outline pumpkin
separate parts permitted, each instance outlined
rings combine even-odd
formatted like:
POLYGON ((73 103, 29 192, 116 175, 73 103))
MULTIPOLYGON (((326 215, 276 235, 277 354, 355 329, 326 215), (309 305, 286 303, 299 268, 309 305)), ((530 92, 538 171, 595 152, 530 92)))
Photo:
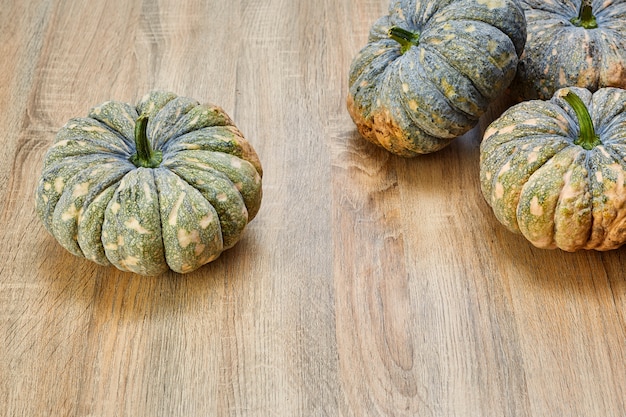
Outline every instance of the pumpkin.
POLYGON ((87 117, 72 119, 58 131, 53 144, 47 151, 36 193, 36 210, 45 227, 63 247, 75 255, 84 257, 102 265, 113 265, 122 270, 144 275, 158 275, 170 269, 180 273, 190 272, 215 259, 239 240, 246 225, 259 211, 262 195, 262 169, 257 153, 221 108, 163 91, 153 91, 141 99, 136 106, 118 101, 109 101, 91 109, 87 117))
POLYGON ((613 87, 626 88, 626 0, 574 0, 570 1, 554 0, 523 0, 522 5, 525 11, 528 35, 524 52, 520 60, 516 78, 513 83, 513 92, 519 99, 550 99, 559 88, 574 86, 583 87, 593 92, 602 87, 613 87))
POLYGON ((626 240, 626 90, 609 87, 600 89, 593 93, 586 89, 572 87, 557 90, 550 100, 529 100, 512 106, 487 127, 480 148, 480 182, 483 195, 493 210, 497 219, 511 231, 520 233, 536 247, 549 249, 559 248, 571 252, 584 249, 609 250, 621 246, 626 240))
POLYGON ((434 152, 446 146, 455 138, 473 128, 492 100, 499 96, 509 85, 515 74, 519 56, 523 49, 526 37, 524 14, 517 0, 393 0, 389 7, 389 13, 376 21, 370 30, 368 42, 353 59, 349 73, 348 110, 360 133, 363 137, 395 154, 407 157, 434 152))

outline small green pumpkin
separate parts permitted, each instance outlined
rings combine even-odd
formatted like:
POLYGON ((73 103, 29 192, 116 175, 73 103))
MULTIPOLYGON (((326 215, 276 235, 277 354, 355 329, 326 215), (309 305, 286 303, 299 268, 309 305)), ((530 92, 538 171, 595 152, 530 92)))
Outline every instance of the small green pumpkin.
POLYGON ((368 43, 353 60, 349 75, 348 110, 360 133, 368 140, 396 154, 407 157, 433 152, 446 146, 455 138, 473 128, 492 100, 499 96, 509 85, 515 74, 519 56, 523 49, 526 37, 524 14, 517 0, 441 0, 437 1, 393 0, 389 8, 389 14, 376 21, 370 31, 368 43))
POLYGON ((118 101, 106 102, 92 109, 87 117, 71 119, 57 134, 54 143, 47 152, 36 194, 37 213, 46 228, 66 250, 102 265, 113 265, 119 269, 145 275, 157 275, 170 269, 180 273, 190 272, 215 259, 239 240, 245 227, 256 215, 260 207, 262 195, 262 168, 257 154, 221 108, 168 92, 154 91, 142 98, 136 106, 118 101))
POLYGON ((553 0, 522 0, 522 5, 525 11, 528 35, 524 52, 521 57, 517 74, 512 89, 515 95, 522 99, 548 99, 560 88, 576 86, 585 88, 593 92, 602 87, 613 87, 626 88, 626 0, 575 0, 571 1, 553 0))
POLYGON ((572 87, 558 90, 550 101, 532 100, 519 103, 506 111, 486 129, 480 151, 480 181, 483 194, 499 221, 512 231, 521 233, 535 246, 548 249, 559 248, 566 251, 575 251, 583 249, 608 250, 617 248, 626 242, 626 90, 615 88, 603 88, 594 93, 586 89, 572 87))

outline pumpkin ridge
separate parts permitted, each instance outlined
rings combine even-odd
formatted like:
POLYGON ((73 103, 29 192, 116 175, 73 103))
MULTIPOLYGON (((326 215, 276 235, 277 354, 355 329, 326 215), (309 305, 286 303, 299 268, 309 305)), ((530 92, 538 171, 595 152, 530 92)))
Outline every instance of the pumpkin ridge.
POLYGON ((603 142, 602 144, 598 146, 609 155, 618 163, 623 166, 626 167, 626 161, 619 151, 616 150, 611 144, 607 144, 603 142))
MULTIPOLYGON (((558 42, 569 29, 560 22, 556 22, 553 26, 547 25, 543 25, 538 22, 537 23, 547 35, 542 36, 548 41, 536 44, 532 51, 536 56, 533 61, 549 63, 547 67, 542 67, 540 71, 545 71, 547 68, 560 67, 561 63, 557 60, 553 62, 553 51, 558 50, 558 42)), ((522 74, 528 74, 524 77, 529 79, 530 87, 526 87, 532 90, 540 90, 546 88, 544 84, 555 82, 557 74, 550 70, 548 74, 538 73, 539 69, 532 67, 528 67, 524 59, 530 50, 530 46, 520 60, 516 77, 518 79, 522 78, 522 74)), ((535 98, 535 94, 528 97, 529 99, 538 98, 547 98, 545 94, 541 94, 535 98)), ((524 88, 524 86, 514 81, 513 86, 518 89, 524 88)))
POLYGON ((123 177, 106 206, 104 213, 102 241, 106 256, 111 263, 121 270, 128 271, 144 275, 155 275, 167 271, 167 264, 165 260, 161 225, 160 202, 154 175, 154 169, 141 167, 131 171, 123 177), (130 214, 132 217, 124 217, 123 214, 130 214))
MULTIPOLYGON (((428 81, 432 83, 439 91, 452 108, 470 118, 477 120, 484 113, 485 109, 482 108, 483 104, 475 103, 479 111, 480 109, 480 114, 471 114, 448 97, 443 90, 441 84, 432 80, 430 76, 433 76, 432 72, 426 70, 426 76, 428 77, 428 81)), ((441 62, 447 65, 457 73, 459 77, 465 79, 482 99, 484 97, 472 79, 453 65, 436 49, 427 44, 421 46, 421 47, 430 54, 436 55, 440 58, 441 62)))
POLYGON ((624 144, 618 143, 616 138, 616 140, 610 142, 604 143, 604 147, 606 151, 612 155, 615 159, 617 161, 622 164, 626 165, 626 145, 624 144))
MULTIPOLYGON (((188 166, 196 170, 199 170, 204 172, 208 172, 217 177, 223 180, 228 181, 230 185, 234 188, 236 188, 235 184, 228 175, 212 166, 207 164, 203 164, 198 160, 187 160, 178 155, 174 158, 170 157, 167 161, 164 160, 163 166, 171 171, 180 177, 184 179, 184 176, 177 173, 176 170, 180 168, 180 166, 188 166)), ((186 152, 188 151, 179 151, 179 153, 186 152)))
POLYGON ((557 247, 555 239, 556 210, 560 196, 561 183, 565 181, 564 174, 568 172, 574 161, 581 151, 571 146, 565 148, 558 152, 530 176, 522 187, 516 212, 519 227, 523 235, 537 247, 553 249, 557 247), (555 193, 553 189, 559 189, 559 194, 555 193), (567 165, 562 164, 561 161, 566 161, 567 165), (535 208, 532 206, 535 201, 535 208))
POLYGON ((99 123, 100 123, 102 127, 108 130, 113 134, 119 137, 124 143, 128 145, 131 153, 135 150, 134 148, 134 144, 127 139, 122 133, 112 128, 105 123, 97 119, 93 118, 95 120, 99 123))
POLYGON ((176 94, 166 91, 151 91, 145 95, 140 99, 135 107, 135 109, 138 115, 145 114, 149 117, 153 117, 170 102, 178 97, 176 94))
POLYGON ((63 142, 70 141, 85 143, 99 151, 125 157, 133 150, 133 146, 129 144, 119 133, 112 130, 107 126, 99 121, 90 117, 81 117, 79 118, 74 118, 69 121, 62 127, 59 130, 55 136, 53 143, 53 147, 63 142), (110 144, 106 139, 115 141, 110 144), (76 134, 80 134, 79 138, 74 137, 76 134))
POLYGON ((238 128, 234 126, 209 126, 198 130, 189 132, 170 141, 166 145, 163 151, 170 155, 174 155, 178 152, 188 150, 202 150, 222 153, 235 156, 252 164, 261 177, 263 176, 263 170, 258 155, 251 145, 238 128))
POLYGON ((165 260, 170 269, 179 273, 189 272, 217 258, 223 250, 222 226, 215 212, 215 208, 204 197, 201 192, 171 170, 162 167, 153 170, 158 197, 158 202, 165 260), (206 224, 203 224, 199 216, 206 218, 206 224), (189 231, 189 225, 198 227, 189 231), (173 188, 177 192, 172 192, 173 188))
MULTIPOLYGON (((501 117, 490 125, 480 146, 480 167, 481 187, 488 204, 493 207, 500 221, 512 230, 519 231, 517 227, 517 220, 510 218, 509 222, 500 211, 498 201, 507 195, 497 196, 498 191, 510 190, 512 186, 504 182, 502 174, 514 172, 513 177, 520 186, 516 196, 512 195, 508 197, 513 199, 513 205, 517 206, 520 197, 521 187, 536 171, 540 169, 555 155, 571 145, 563 135, 553 134, 548 137, 543 136, 540 142, 534 139, 527 140, 528 136, 524 135, 507 140, 513 132, 509 133, 508 128, 516 123, 515 119, 506 124, 502 123, 506 120, 501 117), (503 129, 508 133, 499 133, 503 129), (548 152, 539 152, 545 148, 548 152), (533 158, 532 153, 537 153, 533 158), (533 146, 527 146, 531 142, 533 146), (529 161, 525 165, 523 161, 529 161), (524 176, 520 176, 522 172, 524 176)), ((519 104, 511 108, 511 111, 523 109, 523 105, 519 104)))
POLYGON ((45 157, 43 172, 54 170, 59 165, 63 165, 66 158, 72 158, 83 161, 94 155, 100 155, 101 158, 110 158, 113 160, 128 164, 133 166, 127 159, 128 157, 119 153, 110 152, 105 149, 89 149, 78 143, 80 141, 68 140, 63 147, 71 147, 71 149, 59 149, 62 145, 59 143, 53 144, 48 150, 45 157))
POLYGON ((102 234, 102 226, 104 222, 104 210, 112 198, 121 180, 106 188, 94 199, 89 206, 84 209, 82 217, 77 226, 77 242, 85 258, 93 261, 100 265, 107 266, 111 264, 105 253, 104 244, 102 234))
MULTIPOLYGON (((401 99, 400 104, 408 116, 419 129, 429 135, 446 139, 452 138, 458 136, 459 132, 466 130, 466 126, 471 123, 470 121, 458 120, 452 118, 440 121, 432 119, 432 114, 425 110, 429 108, 425 102, 423 107, 418 99, 423 98, 421 94, 415 94, 410 87, 407 91, 397 87, 401 99), (414 108, 410 107, 412 103, 416 103, 414 108)), ((416 77, 419 81, 420 89, 422 93, 426 88, 434 94, 439 94, 440 98, 451 107, 447 98, 437 87, 436 83, 432 83, 429 79, 425 77, 425 72, 419 61, 417 61, 413 70, 408 69, 405 72, 403 66, 399 66, 392 80, 397 80, 400 86, 405 82, 407 86, 415 83, 410 83, 411 79, 406 77, 416 77)), ((428 100, 433 100, 431 95, 428 100)))
POLYGON ((234 126, 233 122, 221 107, 214 105, 197 103, 197 105, 181 116, 177 122, 171 127, 174 131, 167 140, 160 147, 165 151, 171 142, 186 134, 210 127, 225 127, 234 126))
POLYGON ((378 96, 379 86, 387 71, 392 62, 396 60, 399 56, 392 48, 386 46, 383 48, 373 48, 379 44, 369 44, 366 48, 378 49, 382 51, 380 54, 371 60, 364 66, 358 77, 355 77, 350 87, 349 92, 354 98, 354 102, 363 109, 363 115, 364 119, 369 119, 370 114, 373 109, 374 104, 371 100, 378 96), (375 91, 372 94, 371 90, 375 91))
POLYGON ((78 236, 79 224, 82 220, 82 216, 90 204, 98 198, 102 192, 112 185, 118 182, 132 169, 119 165, 119 171, 115 172, 111 170, 104 174, 98 175, 102 165, 93 165, 82 170, 76 175, 66 181, 64 190, 57 202, 52 214, 53 236, 69 251, 78 256, 86 257, 78 242, 78 236), (76 189, 82 183, 90 184, 80 193, 85 192, 84 196, 76 195, 76 189), (68 216, 67 213, 70 209, 74 212, 68 216), (96 183, 92 186, 91 181, 96 183))
MULTIPOLYGON (((520 146, 515 146, 510 152, 506 159, 493 163, 493 166, 489 165, 492 175, 489 204, 494 208, 499 199, 497 195, 498 183, 500 183, 502 170, 506 167, 511 166, 513 161, 524 156, 528 157, 528 153, 522 150, 520 146)), ((513 200, 512 206, 517 207, 519 203, 525 185, 535 173, 543 168, 553 157, 568 147, 565 143, 560 146, 556 146, 552 148, 550 153, 542 156, 542 162, 533 167, 525 173, 525 177, 518 179, 519 187, 516 194, 511 196, 513 200)), ((511 220, 515 223, 510 225, 514 227, 514 230, 519 230, 519 228, 516 215, 511 220)), ((486 166, 488 162, 484 162, 486 166)))
MULTIPOLYGON (((624 164, 622 158, 616 159, 604 146, 599 146, 588 152, 587 155, 586 167, 589 172, 588 180, 590 185, 590 192, 592 195, 592 227, 590 229, 590 237, 585 248, 603 250, 602 248, 611 247, 610 242, 606 242, 610 237, 611 226, 614 225, 617 218, 624 215, 617 212, 612 218, 606 215, 607 213, 605 206, 607 202, 613 202, 608 197, 603 175, 608 164, 618 164, 624 172, 624 164), (599 173, 601 178, 597 177, 599 173)), ((612 214, 611 210, 608 214, 612 214)))
POLYGON ((626 120, 626 114, 623 113, 626 108, 626 97, 621 97, 620 93, 622 89, 611 87, 607 87, 601 91, 608 91, 606 95, 599 100, 594 97, 593 103, 594 107, 600 107, 604 109, 600 114, 596 113, 593 114, 594 124, 599 135, 603 137, 603 143, 608 144, 620 140, 619 132, 619 128, 626 120), (618 130, 617 135, 611 134, 614 130, 618 130), (606 138, 606 132, 608 132, 609 138, 606 138))
POLYGON ((177 153, 175 158, 169 158, 164 165, 169 167, 173 164, 180 163, 185 164, 192 163, 196 169, 218 173, 220 176, 228 179, 241 196, 249 213, 249 222, 255 217, 260 205, 260 183, 261 179, 253 164, 245 160, 232 155, 209 151, 193 150, 195 151, 181 151, 177 153), (259 177, 259 183, 255 184, 240 171, 243 169, 247 169, 256 173, 259 177), (237 169, 228 166, 234 161, 241 162, 241 167, 237 169))
POLYGON ((587 28, 575 25, 571 20, 580 17, 582 2, 546 2, 522 0, 527 20, 528 38, 516 80, 514 93, 521 99, 537 98, 547 100, 560 88, 575 86, 583 87, 593 91, 610 86, 626 88, 626 4, 622 1, 593 1, 593 13, 598 28, 587 28))
MULTIPOLYGON (((398 55, 394 45, 398 43, 381 34, 373 38, 370 34, 369 41, 356 55, 353 60, 354 64, 350 66, 349 77, 349 82, 351 86, 357 84, 356 79, 371 72, 375 70, 373 63, 381 60, 386 63, 392 57, 386 58, 382 57, 388 54, 392 54, 394 58, 398 55)), ((386 22, 389 20, 381 18, 373 26, 372 31, 380 25, 381 29, 389 27, 389 24, 380 22, 384 20, 386 22)), ((379 72, 384 71, 385 65, 378 65, 381 67, 379 72)), ((383 30, 385 34, 387 29, 383 30)))
POLYGON ((541 163, 531 168, 523 166, 519 161, 523 159, 527 155, 516 147, 510 151, 506 159, 497 161, 490 164, 490 161, 482 161, 483 167, 481 174, 481 178, 483 182, 482 189, 488 203, 493 209, 495 214, 499 221, 509 229, 513 231, 520 232, 518 218, 516 214, 524 187, 529 178, 538 170, 544 166, 549 158, 559 151, 555 150, 551 155, 543 156, 541 163), (492 176, 492 180, 488 187, 484 186, 484 182, 487 178, 487 172, 492 176))
POLYGON ((153 149, 157 150, 161 150, 166 142, 172 138, 180 127, 179 125, 185 120, 185 115, 201 104, 192 98, 178 96, 167 103, 153 115, 149 115, 148 132, 148 136, 152 144, 153 149))
MULTIPOLYGON (((443 144, 448 144, 452 137, 446 138, 434 136, 431 130, 440 128, 433 123, 425 125, 423 123, 417 124, 412 119, 421 113, 426 120, 428 114, 423 112, 423 108, 428 109, 428 104, 423 102, 423 97, 417 97, 422 99, 420 103, 414 102, 412 107, 407 108, 406 105, 411 105, 395 95, 387 93, 388 88, 396 92, 400 86, 395 83, 399 82, 398 68, 405 60, 397 60, 390 64, 386 79, 380 83, 378 94, 387 99, 377 105, 370 114, 371 118, 371 133, 376 143, 394 153, 402 153, 405 147, 409 152, 417 154, 424 153, 435 148, 441 148, 443 144)), ((410 71, 415 76, 420 76, 418 71, 410 71)))
MULTIPOLYGON (((591 173, 590 167, 588 165, 590 151, 583 149, 579 151, 579 155, 573 159, 569 167, 565 170, 564 179, 564 185, 561 189, 555 206, 553 238, 559 248, 568 251, 575 251, 583 247, 588 244, 594 224, 591 173), (567 199, 572 191, 569 187, 574 171, 584 165, 585 176, 585 180, 582 180, 582 191, 589 195, 587 203, 584 207, 576 206, 576 212, 588 212, 588 224, 585 228, 586 233, 579 236, 578 241, 570 242, 572 235, 572 231, 576 231, 576 227, 567 220, 571 220, 570 216, 561 212, 567 209, 567 199), (565 222, 563 230, 559 224, 565 222), (570 238, 563 241, 564 237, 570 238), (585 160, 581 163, 580 158, 585 160)), ((579 197, 585 198, 584 194, 579 197)), ((570 207, 569 210, 574 211, 570 207)))
POLYGON ((70 181, 82 171, 93 165, 99 163, 103 155, 97 154, 82 155, 81 164, 66 164, 58 163, 48 167, 44 160, 44 168, 39 181, 36 192, 37 198, 37 203, 36 207, 38 214, 47 230, 51 231, 52 225, 52 217, 57 204, 62 195, 65 190, 65 184, 70 181))
MULTIPOLYGON (((505 160, 493 167, 493 168, 497 168, 490 171, 492 176, 491 180, 491 184, 489 196, 489 205, 493 207, 495 206, 495 201, 494 190, 496 190, 499 179, 498 174, 501 172, 502 168, 512 161, 516 157, 517 148, 514 148, 505 160)), ((516 197, 517 202, 519 199, 519 194, 517 199, 516 197)))
POLYGON ((199 170, 193 165, 184 163, 179 161, 177 164, 169 165, 166 168, 183 180, 199 191, 216 213, 219 219, 224 249, 232 247, 239 239, 241 234, 251 219, 249 217, 247 208, 243 197, 234 184, 228 177, 219 171, 215 170, 199 170), (203 183, 207 177, 202 178, 198 178, 202 173, 207 173, 214 178, 209 183, 203 183))
POLYGON ((519 103, 508 109, 497 119, 492 122, 484 132, 485 137, 492 136, 497 133, 500 136, 517 140, 523 140, 524 137, 534 134, 545 135, 553 135, 560 138, 564 141, 571 142, 571 125, 572 121, 560 106, 551 102, 528 101, 519 103))
POLYGON ((190 150, 183 147, 186 145, 191 146, 195 149, 209 150, 214 151, 227 153, 238 152, 242 152, 238 143, 233 138, 241 139, 242 136, 228 129, 222 129, 228 126, 210 126, 198 130, 192 131, 176 137, 166 143, 163 149, 164 152, 171 153, 181 150, 190 150), (226 138, 229 134, 233 136, 232 138, 226 138), (202 140, 201 144, 196 143, 202 140))
MULTIPOLYGON (((441 49, 437 45, 430 43, 431 46, 438 51, 455 70, 467 76, 476 88, 484 97, 490 98, 494 97, 494 93, 500 92, 500 88, 494 88, 493 86, 481 85, 480 81, 483 81, 485 74, 474 74, 474 76, 458 66, 461 61, 460 57, 454 53, 449 47, 442 45, 441 49)), ((475 47, 475 45, 464 38, 455 35, 454 41, 462 44, 464 49, 471 51, 464 54, 464 58, 471 57, 485 57, 490 64, 496 69, 498 74, 493 76, 494 79, 503 80, 508 86, 507 79, 510 83, 510 77, 506 77, 506 74, 491 55, 485 53, 481 50, 475 47)), ((425 43, 429 41, 424 39, 425 43)), ((507 37, 509 41, 511 40, 507 37)))
POLYGON ((96 120, 105 125, 115 133, 119 134, 132 150, 134 146, 134 125, 138 116, 136 107, 130 104, 119 101, 111 100, 91 108, 87 116, 96 120))
POLYGON ((484 2, 469 1, 466 7, 459 2, 455 3, 451 3, 441 11, 439 18, 444 21, 461 20, 472 22, 483 23, 502 32, 504 36, 510 40, 514 46, 518 57, 522 53, 526 39, 526 23, 524 17, 524 11, 522 5, 516 0, 506 0, 502 2, 501 7, 505 9, 511 8, 515 8, 516 12, 511 13, 510 10, 501 10, 491 13, 485 14, 484 2))
POLYGON ((577 124, 577 120, 564 108, 557 104, 555 109, 560 113, 562 117, 564 117, 567 123, 567 129, 564 136, 567 141, 574 145, 578 137, 579 132, 579 128, 577 124))
POLYGON ((441 57, 443 61, 444 61, 452 68, 458 73, 462 75, 463 77, 467 78, 472 85, 481 96, 485 96, 485 95, 478 86, 475 81, 470 77, 461 69, 459 67, 456 63, 451 61, 448 56, 443 53, 439 49, 434 47, 430 44, 425 43, 422 47, 430 49, 431 53, 435 53, 441 57))

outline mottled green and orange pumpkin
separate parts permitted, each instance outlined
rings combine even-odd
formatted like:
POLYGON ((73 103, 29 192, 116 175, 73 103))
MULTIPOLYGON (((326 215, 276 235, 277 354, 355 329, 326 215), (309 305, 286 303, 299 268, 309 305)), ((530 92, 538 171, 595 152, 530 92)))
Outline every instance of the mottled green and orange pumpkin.
POLYGON ((602 87, 613 87, 626 88, 626 0, 522 0, 527 23, 527 41, 513 85, 514 94, 521 99, 548 99, 560 88, 576 86, 585 88, 593 92, 602 87))
POLYGON ((37 212, 46 228, 62 246, 72 253, 103 265, 113 265, 122 270, 145 275, 157 275, 170 269, 180 273, 190 272, 215 259, 239 240, 245 227, 256 215, 260 207, 262 195, 262 169, 257 153, 221 108, 168 92, 154 91, 142 98, 137 105, 112 100, 91 109, 87 117, 71 119, 57 134, 54 143, 46 154, 42 173, 36 193, 37 212))
POLYGON ((348 110, 359 131, 365 138, 395 154, 407 157, 433 152, 446 146, 455 138, 473 128, 490 103, 508 87, 515 74, 519 56, 522 52, 526 38, 526 29, 523 10, 517 0, 391 0, 389 13, 375 22, 370 31, 368 43, 353 60, 349 75, 348 110))
POLYGON ((559 248, 569 252, 584 249, 606 250, 615 249, 626 242, 626 90, 615 88, 603 88, 593 93, 586 89, 572 87, 558 90, 550 100, 531 100, 520 103, 508 109, 486 129, 480 151, 480 180, 483 194, 500 222, 512 231, 521 233, 535 246, 548 249, 559 248))

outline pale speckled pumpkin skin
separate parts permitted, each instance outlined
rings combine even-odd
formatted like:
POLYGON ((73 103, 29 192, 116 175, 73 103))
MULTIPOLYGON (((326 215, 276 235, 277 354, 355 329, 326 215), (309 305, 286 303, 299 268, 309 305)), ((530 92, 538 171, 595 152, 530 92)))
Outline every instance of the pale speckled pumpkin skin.
POLYGON ((626 239, 626 90, 615 88, 603 88, 594 93, 584 89, 573 87, 558 90, 550 101, 532 100, 520 103, 510 108, 487 128, 481 145, 480 160, 480 180, 483 194, 499 221, 513 232, 521 233, 535 246, 548 249, 559 248, 566 251, 575 251, 584 249, 609 250, 621 246, 626 239), (588 150, 574 143, 579 133, 578 119, 572 109, 562 98, 570 90, 579 96, 587 107, 602 144, 588 150))
POLYGON ((447 146, 453 139, 473 128, 490 103, 507 88, 515 74, 519 56, 523 49, 526 37, 524 14, 517 0, 461 0, 423 1, 393 0, 389 8, 389 14, 381 18, 372 26, 367 44, 352 61, 349 76, 348 110, 359 131, 365 138, 395 154, 407 157, 433 152, 447 146), (402 53, 400 44, 389 37, 388 32, 393 25, 420 34, 419 44, 402 53))
POLYGON ((262 195, 262 168, 257 154, 221 108, 163 91, 154 91, 142 98, 137 106, 115 101, 106 102, 92 109, 87 117, 71 119, 57 134, 54 143, 46 154, 42 173, 36 193, 36 210, 46 228, 62 246, 75 255, 84 257, 102 265, 113 265, 122 270, 145 275, 158 275, 170 269, 180 273, 190 272, 215 259, 239 240, 245 227, 256 215, 260 207, 262 195), (136 152, 134 136, 135 122, 141 113, 148 116, 147 135, 152 147, 163 152, 163 162, 156 168, 138 168, 128 160, 136 152))
POLYGON ((527 22, 527 30, 528 36, 525 49, 520 60, 518 71, 512 86, 514 95, 523 100, 538 98, 544 100, 550 99, 557 89, 572 86, 583 87, 593 92, 602 87, 613 87, 626 88, 626 0, 594 0, 591 5, 598 27, 594 29, 587 29, 573 25, 569 20, 578 16, 581 0, 566 1, 556 0, 522 0, 527 22))

